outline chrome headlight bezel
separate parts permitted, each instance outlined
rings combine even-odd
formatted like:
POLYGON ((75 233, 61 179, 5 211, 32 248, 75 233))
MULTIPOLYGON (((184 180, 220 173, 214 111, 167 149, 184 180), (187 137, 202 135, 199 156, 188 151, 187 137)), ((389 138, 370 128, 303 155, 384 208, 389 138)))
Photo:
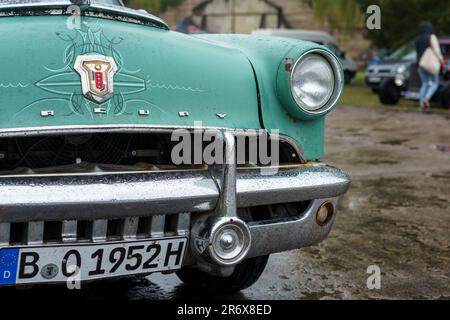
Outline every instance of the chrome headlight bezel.
POLYGON ((298 54, 298 58, 290 58, 286 58, 284 63, 281 64, 278 72, 277 85, 278 96, 281 103, 288 111, 294 117, 301 120, 308 120, 318 118, 330 112, 336 105, 342 93, 344 86, 344 82, 343 69, 340 60, 331 52, 325 49, 318 48, 314 48, 298 54), (327 61, 333 72, 334 85, 330 97, 321 107, 316 110, 309 110, 297 102, 294 96, 293 87, 293 76, 296 69, 303 60, 310 55, 319 55, 327 61), (289 66, 288 60, 291 60, 291 65, 289 66))
POLYGON ((344 85, 344 81, 342 73, 342 68, 337 58, 327 51, 320 49, 315 49, 307 52, 302 55, 297 60, 291 72, 290 77, 290 89, 292 98, 300 109, 305 112, 311 115, 322 115, 329 112, 335 105, 339 99, 344 85), (326 102, 315 110, 310 110, 303 105, 298 102, 294 95, 294 78, 293 76, 295 72, 297 67, 307 58, 314 55, 318 55, 322 57, 327 62, 328 62, 334 75, 334 83, 332 86, 332 91, 329 96, 326 102))

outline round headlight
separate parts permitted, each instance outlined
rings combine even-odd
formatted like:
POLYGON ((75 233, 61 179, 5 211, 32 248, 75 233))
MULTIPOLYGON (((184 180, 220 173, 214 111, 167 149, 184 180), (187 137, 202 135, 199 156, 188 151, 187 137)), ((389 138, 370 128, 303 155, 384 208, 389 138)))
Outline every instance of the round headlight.
POLYGON ((335 74, 333 68, 328 61, 321 55, 313 53, 310 53, 299 60, 292 71, 291 82, 291 86, 292 94, 296 103, 303 109, 310 112, 316 112, 323 108, 328 103, 334 92, 335 82, 335 74))

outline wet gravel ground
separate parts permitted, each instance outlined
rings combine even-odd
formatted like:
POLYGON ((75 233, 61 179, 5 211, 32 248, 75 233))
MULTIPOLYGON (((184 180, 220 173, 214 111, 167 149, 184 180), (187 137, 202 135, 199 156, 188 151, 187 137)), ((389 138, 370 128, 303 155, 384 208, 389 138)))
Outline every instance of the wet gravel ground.
MULTIPOLYGON (((315 247, 274 255, 270 258, 267 269, 257 284, 235 296, 215 297, 231 299, 450 299, 450 153, 441 151, 450 143, 450 122, 440 114, 425 115, 412 111, 343 107, 332 113, 327 122, 327 162, 347 170, 353 177, 352 187, 340 204, 340 211, 333 231, 325 242, 315 247), (367 267, 377 265, 381 271, 381 290, 371 290, 367 289, 367 267)), ((187 291, 175 275, 154 275, 146 279, 96 283, 86 287, 81 292, 70 292, 63 288, 47 287, 0 290, 0 297, 64 298, 156 300, 161 299, 203 299, 200 293, 187 291)))

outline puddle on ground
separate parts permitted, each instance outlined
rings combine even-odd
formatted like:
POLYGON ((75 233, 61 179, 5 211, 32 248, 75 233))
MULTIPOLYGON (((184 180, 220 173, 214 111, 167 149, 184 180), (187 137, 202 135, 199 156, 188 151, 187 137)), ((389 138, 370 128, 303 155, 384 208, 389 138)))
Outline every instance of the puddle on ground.
POLYGON ((397 146, 402 145, 410 141, 406 139, 393 139, 395 140, 390 140, 382 141, 379 143, 386 145, 397 146))
POLYGON ((444 153, 450 153, 450 145, 446 144, 435 145, 436 150, 444 153))

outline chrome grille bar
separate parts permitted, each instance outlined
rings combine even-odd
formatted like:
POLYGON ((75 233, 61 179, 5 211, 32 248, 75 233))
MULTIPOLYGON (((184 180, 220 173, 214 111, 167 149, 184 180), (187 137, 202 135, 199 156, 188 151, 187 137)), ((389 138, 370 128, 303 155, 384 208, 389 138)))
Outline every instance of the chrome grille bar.
POLYGON ((166 215, 161 215, 150 217, 134 217, 117 220, 108 220, 104 219, 89 221, 67 220, 60 222, 58 228, 58 222, 48 222, 40 221, 36 222, 20 223, 20 228, 14 227, 12 223, 0 223, 0 247, 33 245, 67 243, 75 243, 119 241, 121 240, 130 241, 138 239, 149 239, 160 238, 166 236, 189 236, 191 218, 189 213, 182 213, 168 216, 166 215))
POLYGON ((178 235, 188 235, 190 230, 190 214, 188 213, 182 213, 177 216, 177 220, 176 227, 177 225, 177 230, 176 230, 178 235))
POLYGON ((134 218, 129 218, 125 219, 123 227, 123 239, 126 240, 132 240, 136 239, 138 228, 139 222, 139 218, 137 217, 132 217, 134 218))
POLYGON ((152 218, 150 235, 153 239, 154 238, 160 237, 164 235, 165 221, 165 216, 163 215, 159 215, 157 216, 153 216, 152 218))
POLYGON ((45 222, 42 221, 38 222, 32 222, 28 223, 27 228, 27 234, 26 243, 29 245, 36 245, 43 244, 44 240, 44 223, 45 222))
POLYGON ((4 245, 4 246, 9 244, 10 236, 10 223, 0 223, 0 246, 4 245))
POLYGON ((78 224, 76 220, 71 220, 69 221, 63 221, 62 226, 62 240, 64 243, 71 242, 75 242, 77 239, 77 224, 78 224))
POLYGON ((107 241, 107 234, 108 220, 95 220, 93 221, 92 232, 92 241, 95 242, 100 242, 107 241))

